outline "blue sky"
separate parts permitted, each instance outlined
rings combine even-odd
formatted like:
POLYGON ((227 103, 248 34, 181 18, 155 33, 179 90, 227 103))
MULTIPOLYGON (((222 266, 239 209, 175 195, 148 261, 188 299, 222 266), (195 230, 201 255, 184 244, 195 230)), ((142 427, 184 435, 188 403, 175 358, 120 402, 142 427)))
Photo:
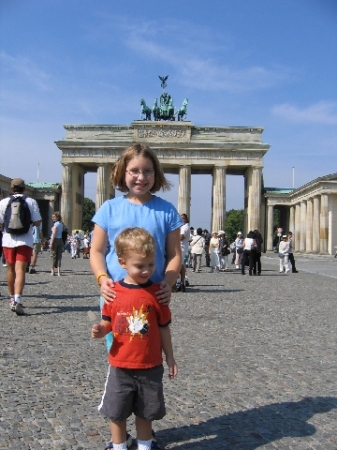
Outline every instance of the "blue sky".
MULTIPOLYGON (((64 138, 63 124, 129 124, 140 116, 139 100, 143 97, 149 104, 162 93, 158 75, 169 75, 167 89, 178 107, 186 96, 189 100, 187 119, 196 125, 235 126, 256 126, 265 128, 261 139, 272 146, 263 161, 265 186, 292 187, 294 166, 296 188, 320 176, 336 172, 337 124, 337 2, 333 0, 175 0, 168 2, 128 0, 123 2, 118 0, 11 0, 0 2, 0 173, 9 177, 22 176, 27 181, 36 181, 38 164, 40 181, 61 182, 61 153, 53 142, 64 138)), ((191 223, 196 226, 209 226, 211 187, 211 178, 199 175, 192 178, 192 194, 191 223)), ((227 177, 227 208, 243 208, 243 177, 227 177)), ((86 178, 86 195, 94 198, 95 178, 91 175, 86 178)), ((167 198, 177 204, 177 177, 171 177, 175 186, 167 198)))

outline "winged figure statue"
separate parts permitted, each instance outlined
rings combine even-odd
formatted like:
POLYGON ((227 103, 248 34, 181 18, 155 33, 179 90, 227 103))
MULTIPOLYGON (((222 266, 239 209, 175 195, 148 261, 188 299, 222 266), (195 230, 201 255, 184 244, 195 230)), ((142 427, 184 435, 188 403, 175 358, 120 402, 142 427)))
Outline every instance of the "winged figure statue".
POLYGON ((159 78, 161 81, 161 86, 164 90, 167 85, 166 80, 167 82, 168 76, 168 75, 166 76, 159 76, 159 78))

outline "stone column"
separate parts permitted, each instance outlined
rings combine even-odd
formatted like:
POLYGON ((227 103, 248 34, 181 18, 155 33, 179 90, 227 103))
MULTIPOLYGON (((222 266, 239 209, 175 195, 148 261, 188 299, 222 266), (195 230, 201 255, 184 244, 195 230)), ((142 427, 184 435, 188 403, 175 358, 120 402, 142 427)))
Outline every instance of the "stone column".
POLYGON ((288 231, 291 231, 294 235, 295 231, 295 207, 293 206, 291 206, 289 210, 289 227, 288 231))
POLYGON ((252 167, 250 170, 251 177, 249 177, 251 182, 248 188, 248 229, 247 231, 256 229, 260 230, 260 224, 261 192, 261 167, 252 167))
POLYGON ((98 165, 97 173, 96 192, 96 200, 95 202, 96 212, 99 208, 107 198, 107 186, 108 172, 108 168, 106 164, 102 164, 98 165))
POLYGON ((320 249, 320 198, 316 195, 313 200, 313 239, 312 252, 315 253, 319 253, 320 249))
POLYGON ((107 165, 106 185, 106 199, 111 199, 115 197, 115 190, 112 185, 110 179, 110 177, 112 165, 110 164, 111 165, 107 165))
POLYGON ((268 205, 267 208, 267 251, 273 251, 273 226, 274 206, 272 205, 268 205))
POLYGON ((326 194, 322 194, 321 197, 321 205, 320 226, 320 253, 323 254, 328 254, 328 231, 329 221, 328 200, 328 195, 326 194))
POLYGON ((179 177, 178 200, 178 210, 179 214, 186 214, 191 221, 190 214, 191 190, 191 166, 179 166, 179 177))
POLYGON ((295 233, 295 242, 293 242, 294 251, 299 251, 300 246, 301 226, 300 215, 300 211, 301 209, 300 204, 296 204, 295 207, 295 231, 292 232, 295 233))
POLYGON ((300 244, 299 251, 302 253, 304 253, 306 248, 305 249, 306 239, 306 202, 304 201, 301 202, 300 217, 301 234, 300 237, 300 244))
POLYGON ((224 229, 225 222, 226 204, 226 168, 214 166, 213 171, 213 188, 212 211, 212 231, 219 231, 220 229, 224 229))
POLYGON ((61 216, 64 223, 68 228, 68 230, 72 230, 72 173, 73 164, 63 164, 62 177, 62 186, 61 209, 61 216))
POLYGON ((314 199, 310 198, 307 201, 306 222, 306 253, 312 253, 313 232, 313 200, 314 199))

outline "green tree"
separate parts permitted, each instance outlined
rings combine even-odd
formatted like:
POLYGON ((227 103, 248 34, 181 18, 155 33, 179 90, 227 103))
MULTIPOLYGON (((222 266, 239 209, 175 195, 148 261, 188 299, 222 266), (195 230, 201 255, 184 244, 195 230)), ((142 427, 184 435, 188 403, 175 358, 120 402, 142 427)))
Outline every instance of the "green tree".
POLYGON ((226 212, 226 215, 225 230, 227 238, 231 244, 234 240, 235 240, 237 236, 237 232, 239 231, 243 232, 244 218, 244 209, 238 210, 231 209, 230 211, 226 212))
POLYGON ((93 224, 92 219, 95 213, 95 204, 92 200, 88 198, 84 198, 83 205, 83 212, 82 229, 86 232, 90 232, 93 227, 93 224))

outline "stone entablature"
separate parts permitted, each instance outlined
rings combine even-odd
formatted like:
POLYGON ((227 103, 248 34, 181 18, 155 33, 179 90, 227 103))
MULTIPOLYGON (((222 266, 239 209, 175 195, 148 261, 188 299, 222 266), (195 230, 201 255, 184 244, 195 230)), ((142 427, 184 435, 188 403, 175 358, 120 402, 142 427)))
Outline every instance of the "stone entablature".
POLYGON ((135 121, 130 126, 114 125, 65 125, 66 135, 64 140, 55 142, 62 151, 62 163, 78 163, 89 168, 94 164, 108 164, 117 159, 126 147, 134 142, 141 142, 148 143, 158 156, 165 169, 172 171, 172 165, 177 169, 181 165, 191 165, 194 172, 203 169, 210 171, 214 165, 227 168, 228 174, 234 173, 243 175, 248 166, 263 168, 262 159, 270 146, 260 141, 263 128, 241 127, 196 127, 190 122, 135 121))

